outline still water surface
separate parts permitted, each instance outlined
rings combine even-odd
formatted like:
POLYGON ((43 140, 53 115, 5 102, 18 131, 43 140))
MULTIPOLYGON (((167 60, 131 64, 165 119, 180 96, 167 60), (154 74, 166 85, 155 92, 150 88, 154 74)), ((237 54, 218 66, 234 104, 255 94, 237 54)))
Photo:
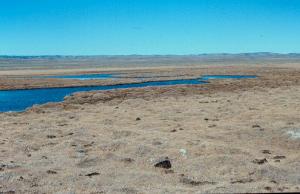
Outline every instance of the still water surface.
POLYGON ((58 102, 63 101, 64 97, 76 92, 80 92, 96 90, 111 90, 116 89, 137 88, 155 86, 185 85, 189 85, 204 84, 210 79, 236 79, 255 78, 255 76, 227 76, 214 75, 212 76, 204 76, 200 78, 196 79, 171 80, 165 81, 156 81, 137 83, 122 84, 103 86, 88 86, 76 87, 54 88, 31 89, 21 90, 10 90, 0 91, 0 112, 17 111, 23 111, 28 108, 34 105, 38 105, 43 104, 50 102, 58 102))

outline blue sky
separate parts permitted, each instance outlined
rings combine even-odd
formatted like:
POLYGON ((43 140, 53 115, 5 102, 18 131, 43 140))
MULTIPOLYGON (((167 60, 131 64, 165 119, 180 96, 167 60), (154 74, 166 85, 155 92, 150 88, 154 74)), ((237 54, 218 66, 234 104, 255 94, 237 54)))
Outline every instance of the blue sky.
POLYGON ((94 55, 135 54, 185 54, 218 53, 261 52, 265 51, 285 53, 292 52, 300 52, 300 0, 0 0, 0 55, 94 55))

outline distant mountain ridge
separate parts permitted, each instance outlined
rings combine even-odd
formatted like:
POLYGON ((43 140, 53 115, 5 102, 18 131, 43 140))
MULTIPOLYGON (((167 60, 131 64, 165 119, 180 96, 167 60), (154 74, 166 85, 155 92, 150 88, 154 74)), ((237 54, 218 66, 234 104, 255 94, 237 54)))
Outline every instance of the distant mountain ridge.
POLYGON ((138 54, 126 55, 27 55, 0 55, 1 60, 2 59, 30 59, 34 58, 38 59, 55 58, 94 58, 121 57, 129 58, 144 57, 300 57, 300 53, 287 53, 283 54, 283 53, 262 52, 252 52, 250 53, 206 53, 200 54, 180 55, 174 55, 170 54, 166 55, 142 55, 138 54))
POLYGON ((258 52, 256 53, 245 53, 231 54, 225 53, 209 54, 187 55, 106 55, 84 56, 45 55, 41 56, 6 56, 4 55, 0 56, 0 70, 11 69, 22 69, 27 68, 27 69, 62 68, 81 68, 108 67, 106 68, 115 67, 148 67, 171 66, 184 66, 207 65, 222 65, 245 64, 245 65, 276 64, 291 63, 300 64, 300 53, 291 53, 285 54, 265 52, 258 52))

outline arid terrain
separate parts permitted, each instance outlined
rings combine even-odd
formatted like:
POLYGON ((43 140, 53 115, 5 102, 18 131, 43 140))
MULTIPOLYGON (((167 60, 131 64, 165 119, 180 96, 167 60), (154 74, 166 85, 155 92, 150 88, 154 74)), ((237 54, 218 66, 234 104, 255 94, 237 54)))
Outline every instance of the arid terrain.
POLYGON ((244 75, 257 75, 257 79, 225 80, 212 80, 207 84, 199 85, 158 87, 77 93, 68 97, 61 103, 50 103, 32 108, 20 113, 9 112, 0 114, 0 192, 7 193, 223 193, 266 192, 300 192, 300 62, 274 63, 258 63, 253 64, 224 64, 220 65, 205 63, 184 66, 178 65, 160 66, 120 67, 111 68, 94 66, 89 68, 76 67, 66 70, 62 68, 28 68, 24 69, 6 68, 0 69, 0 89, 16 89, 50 87, 60 87, 84 85, 100 85, 139 82, 138 77, 147 77, 143 81, 194 78, 209 74, 244 75), (121 73, 124 78, 116 80, 91 80, 83 81, 52 79, 36 79, 31 76, 43 75, 96 73, 100 72, 121 73))

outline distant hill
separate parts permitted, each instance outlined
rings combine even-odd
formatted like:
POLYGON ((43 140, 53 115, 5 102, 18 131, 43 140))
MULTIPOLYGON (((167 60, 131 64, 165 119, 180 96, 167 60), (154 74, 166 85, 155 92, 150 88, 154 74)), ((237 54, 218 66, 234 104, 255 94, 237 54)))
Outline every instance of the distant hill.
POLYGON ((300 63, 300 53, 294 53, 284 54, 265 52, 257 52, 255 53, 249 53, 229 54, 225 53, 209 54, 187 55, 118 55, 80 56, 64 56, 60 55, 50 56, 0 56, 0 69, 23 68, 54 68, 83 67, 116 67, 153 66, 190 65, 203 64, 207 65, 230 64, 258 64, 281 63, 300 63))

